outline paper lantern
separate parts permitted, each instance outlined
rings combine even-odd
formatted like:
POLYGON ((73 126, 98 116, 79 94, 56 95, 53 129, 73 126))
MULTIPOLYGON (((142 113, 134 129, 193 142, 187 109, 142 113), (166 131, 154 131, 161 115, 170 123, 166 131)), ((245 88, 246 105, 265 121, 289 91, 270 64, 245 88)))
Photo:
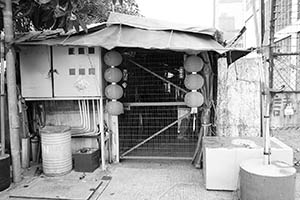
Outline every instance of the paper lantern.
POLYGON ((106 65, 111 66, 117 66, 121 64, 122 62, 122 57, 120 53, 116 51, 111 51, 107 52, 104 56, 104 61, 106 65))
POLYGON ((105 89, 105 94, 107 98, 112 99, 120 99, 123 95, 123 90, 121 86, 116 84, 112 84, 108 85, 105 89))
POLYGON ((187 57, 184 63, 184 69, 188 72, 198 72, 202 70, 204 63, 202 59, 200 57, 196 56, 190 56, 188 57, 187 57))
POLYGON ((106 106, 106 111, 111 115, 119 115, 124 113, 124 111, 123 104, 121 102, 117 101, 111 101, 107 103, 106 106))
POLYGON ((196 90, 200 89, 203 85, 204 84, 204 80, 201 75, 197 74, 189 74, 191 75, 187 75, 184 81, 184 84, 187 89, 192 90, 196 90))
POLYGON ((106 69, 105 73, 104 74, 104 79, 108 82, 112 83, 116 83, 120 81, 121 80, 123 75, 121 70, 117 68, 111 67, 113 68, 110 68, 106 69))
POLYGON ((203 104, 204 100, 203 95, 199 92, 192 91, 192 92, 187 93, 184 98, 184 101, 186 105, 192 108, 196 107, 200 107, 203 104))

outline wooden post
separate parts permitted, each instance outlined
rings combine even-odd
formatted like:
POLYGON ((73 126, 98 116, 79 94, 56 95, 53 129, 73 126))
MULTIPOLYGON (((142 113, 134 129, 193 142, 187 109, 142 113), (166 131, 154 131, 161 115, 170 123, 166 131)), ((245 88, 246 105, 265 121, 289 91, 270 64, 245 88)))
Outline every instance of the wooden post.
POLYGON ((14 36, 13 24, 12 17, 12 5, 11 0, 5 0, 6 5, 3 11, 3 17, 5 37, 5 42, 7 46, 6 60, 7 74, 7 85, 8 105, 9 117, 10 139, 10 143, 12 163, 13 179, 14 182, 18 182, 21 181, 21 169, 20 148, 20 143, 19 134, 20 130, 18 113, 18 109, 17 107, 18 103, 17 99, 16 82, 15 59, 15 55, 14 50, 11 44, 12 44, 14 36))

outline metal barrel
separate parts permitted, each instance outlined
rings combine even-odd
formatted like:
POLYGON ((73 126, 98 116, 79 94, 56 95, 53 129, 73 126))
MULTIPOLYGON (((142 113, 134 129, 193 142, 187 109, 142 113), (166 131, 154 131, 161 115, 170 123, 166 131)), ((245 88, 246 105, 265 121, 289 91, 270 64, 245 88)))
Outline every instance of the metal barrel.
POLYGON ((59 176, 64 175, 68 173, 72 170, 72 164, 71 141, 71 136, 70 127, 66 126, 45 126, 41 131, 42 158, 43 165, 43 171, 46 176, 59 176))
POLYGON ((10 186, 11 181, 10 172, 10 159, 9 155, 5 154, 2 156, 0 156, 0 191, 2 191, 6 189, 10 186))

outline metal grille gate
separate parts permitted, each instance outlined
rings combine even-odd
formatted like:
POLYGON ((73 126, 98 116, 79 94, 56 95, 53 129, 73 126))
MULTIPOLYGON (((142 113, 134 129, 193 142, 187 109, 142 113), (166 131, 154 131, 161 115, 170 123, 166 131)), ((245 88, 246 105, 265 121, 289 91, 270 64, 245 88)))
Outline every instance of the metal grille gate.
MULTIPOLYGON (((123 82, 124 91, 125 95, 122 101, 125 105, 125 113, 119 117, 119 129, 120 151, 121 157, 126 158, 132 157, 135 158, 175 158, 190 159, 193 155, 197 140, 197 131, 193 132, 191 126, 191 121, 188 116, 182 120, 176 121, 182 116, 188 113, 189 109, 185 106, 183 101, 184 93, 166 82, 154 76, 150 73, 138 67, 127 60, 121 68, 123 72, 127 70, 128 77, 125 84, 123 82), (125 155, 123 153, 152 136, 151 139, 125 155), (155 138, 153 134, 162 131, 155 138)), ((133 56, 132 60, 136 62, 162 77, 184 89, 182 76, 180 76, 180 69, 183 65, 183 53, 149 51, 143 50, 127 53, 133 56)))

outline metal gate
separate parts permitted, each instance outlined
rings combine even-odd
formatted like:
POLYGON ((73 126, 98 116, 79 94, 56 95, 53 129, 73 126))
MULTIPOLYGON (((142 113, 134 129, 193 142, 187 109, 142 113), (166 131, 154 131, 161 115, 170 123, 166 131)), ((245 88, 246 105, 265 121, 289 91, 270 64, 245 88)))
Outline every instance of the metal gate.
POLYGON ((184 77, 183 70, 183 54, 165 51, 152 51, 141 50, 127 53, 133 57, 126 60, 122 68, 124 74, 123 78, 124 98, 120 101, 124 102, 125 108, 125 113, 119 117, 119 132, 120 152, 121 158, 176 158, 187 159, 192 158, 195 148, 197 140, 197 127, 194 132, 192 129, 192 120, 189 114, 189 109, 185 106, 183 98, 185 93, 183 82, 184 77))

